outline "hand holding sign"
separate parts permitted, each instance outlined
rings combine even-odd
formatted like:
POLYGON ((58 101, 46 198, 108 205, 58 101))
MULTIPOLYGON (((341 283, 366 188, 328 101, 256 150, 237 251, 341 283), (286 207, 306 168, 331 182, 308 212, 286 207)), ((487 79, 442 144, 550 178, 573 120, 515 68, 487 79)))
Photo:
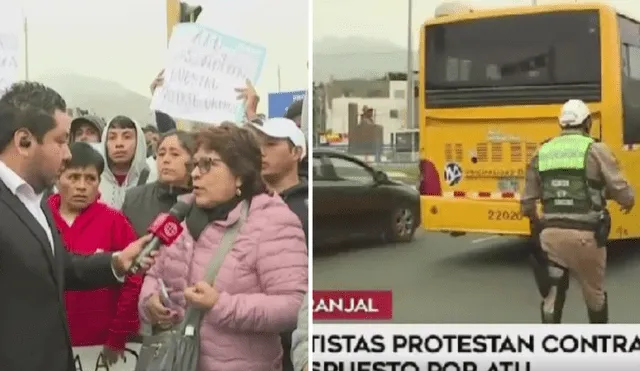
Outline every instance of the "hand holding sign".
POLYGON ((154 94, 157 88, 162 86, 164 82, 164 69, 162 69, 154 79, 150 86, 150 90, 152 95, 154 94))
POLYGON ((245 109, 245 116, 250 120, 254 119, 257 115, 257 110, 260 98, 251 81, 247 79, 244 88, 236 88, 235 90, 238 94, 237 99, 244 101, 245 109))
POLYGON ((245 86, 241 88, 236 88, 235 90, 237 94, 238 92, 237 98, 242 100, 254 102, 252 101, 258 101, 259 97, 253 85, 249 79, 248 78, 245 82, 245 86))

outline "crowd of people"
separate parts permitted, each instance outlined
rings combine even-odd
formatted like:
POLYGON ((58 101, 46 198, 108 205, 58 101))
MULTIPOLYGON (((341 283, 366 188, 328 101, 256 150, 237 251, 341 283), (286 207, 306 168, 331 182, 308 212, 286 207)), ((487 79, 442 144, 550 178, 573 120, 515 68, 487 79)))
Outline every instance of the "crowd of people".
MULTIPOLYGON (((113 271, 120 284, 97 288, 104 280, 88 285, 69 285, 69 277, 75 272, 62 272, 68 283, 62 286, 70 346, 103 346, 102 356, 108 364, 115 364, 123 357, 126 344, 144 337, 173 329, 182 321, 188 305, 205 311, 199 334, 201 342, 199 367, 201 371, 224 370, 306 370, 306 295, 308 288, 308 189, 306 176, 307 140, 300 127, 304 119, 302 102, 291 105, 285 117, 266 119, 258 113, 259 97, 250 82, 237 90, 246 107, 246 120, 241 123, 224 122, 195 125, 195 131, 178 130, 175 119, 163 112, 155 111, 156 125, 143 126, 130 116, 117 116, 106 122, 97 116, 67 117, 65 100, 53 90, 36 82, 18 82, 0 98, 0 120, 12 120, 12 130, 0 131, 0 144, 21 149, 20 155, 30 158, 29 146, 37 147, 40 165, 36 171, 46 172, 44 166, 55 167, 55 161, 62 163, 51 182, 30 183, 35 195, 46 194, 46 206, 51 214, 51 239, 59 235, 66 251, 76 256, 95 256, 112 253, 116 262, 126 259, 148 238, 148 227, 160 213, 166 213, 179 200, 193 198, 193 205, 184 222, 184 231, 170 247, 160 249, 153 266, 143 275, 121 275, 119 270, 113 271), (231 249, 224 259, 213 284, 204 280, 207 266, 222 242, 225 231, 241 217, 245 218, 231 249), (31 122, 39 114, 54 120, 54 126, 31 122), (54 149, 41 138, 54 134, 54 149), (34 117, 23 114, 27 106, 34 117), (13 113, 2 116, 2 107, 13 113)), ((7 371, 72 370, 72 360, 41 356, 26 363, 3 347, 7 334, 0 336, 0 368, 7 371)), ((3 274, 5 256, 0 251, 0 288, 8 284, 3 274)), ((163 83, 161 72, 151 85, 152 92, 163 83)), ((45 332, 44 343, 31 345, 51 346, 45 332)), ((0 309, 0 318, 9 312, 0 309)), ((0 171, 4 160, 0 155, 0 171)), ((6 187, 12 186, 2 178, 6 187)))

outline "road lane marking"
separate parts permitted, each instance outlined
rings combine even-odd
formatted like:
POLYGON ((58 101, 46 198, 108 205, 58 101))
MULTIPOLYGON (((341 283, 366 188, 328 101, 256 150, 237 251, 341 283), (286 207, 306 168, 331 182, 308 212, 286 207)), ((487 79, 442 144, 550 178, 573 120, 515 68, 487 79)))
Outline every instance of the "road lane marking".
POLYGON ((493 236, 485 237, 476 239, 471 241, 472 244, 482 243, 483 242, 488 241, 499 238, 501 236, 495 235, 493 236))

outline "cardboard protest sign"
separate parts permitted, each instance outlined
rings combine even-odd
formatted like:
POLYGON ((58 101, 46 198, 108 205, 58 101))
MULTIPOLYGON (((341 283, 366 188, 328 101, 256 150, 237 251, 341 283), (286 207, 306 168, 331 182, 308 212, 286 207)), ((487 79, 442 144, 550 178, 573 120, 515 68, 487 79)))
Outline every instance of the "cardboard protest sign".
POLYGON ((14 83, 20 79, 20 66, 23 50, 22 46, 24 29, 24 19, 17 8, 6 3, 0 3, 0 95, 14 83))
POLYGON ((152 100, 151 109, 164 112, 177 119, 214 124, 224 121, 239 121, 243 116, 243 102, 238 100, 235 88, 244 87, 247 78, 255 83, 260 74, 266 53, 265 48, 249 43, 234 37, 222 34, 198 24, 179 24, 174 28, 169 45, 169 58, 166 66, 163 86, 157 89, 152 100))

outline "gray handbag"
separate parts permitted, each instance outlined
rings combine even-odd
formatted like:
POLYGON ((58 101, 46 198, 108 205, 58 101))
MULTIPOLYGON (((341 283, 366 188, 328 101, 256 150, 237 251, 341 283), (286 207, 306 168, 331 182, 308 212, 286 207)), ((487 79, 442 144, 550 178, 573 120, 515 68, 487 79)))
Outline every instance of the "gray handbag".
MULTIPOLYGON (((187 305, 183 321, 175 329, 144 337, 135 371, 197 371, 200 351, 200 326, 205 312, 187 305)), ((248 204, 245 200, 241 205, 240 217, 236 223, 228 227, 223 236, 218 249, 208 266, 205 278, 206 282, 213 284, 226 255, 230 251, 242 225, 247 217, 248 209, 248 204)))

